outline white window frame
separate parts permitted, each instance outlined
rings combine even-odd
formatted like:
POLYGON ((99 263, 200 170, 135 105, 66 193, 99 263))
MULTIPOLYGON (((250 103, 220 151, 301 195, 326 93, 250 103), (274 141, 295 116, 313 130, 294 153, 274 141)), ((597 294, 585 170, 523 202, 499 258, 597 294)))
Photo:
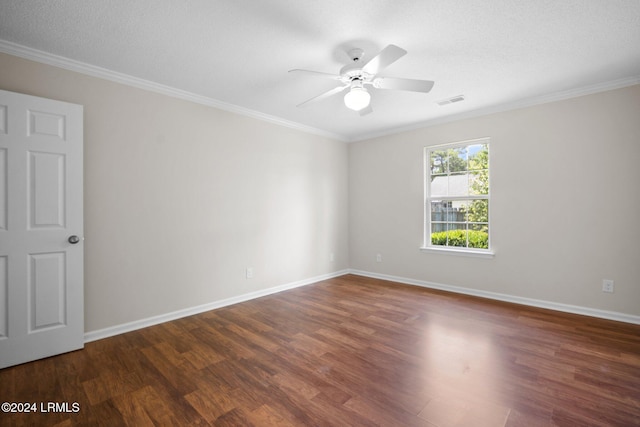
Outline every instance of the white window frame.
POLYGON ((494 257, 491 241, 492 224, 491 219, 492 210, 491 203, 491 158, 490 137, 485 137, 476 139, 449 143, 424 147, 423 155, 424 165, 424 175, 423 179, 424 191, 424 197, 423 244, 420 249, 424 252, 431 252, 475 257, 490 258, 494 257), (489 177, 489 190, 487 195, 449 196, 431 196, 431 181, 430 152, 435 151, 444 150, 479 144, 486 144, 489 148, 489 165, 488 169, 489 177), (431 217, 431 202, 436 199, 447 201, 464 201, 472 199, 484 199, 488 200, 489 207, 488 212, 488 249, 478 248, 458 247, 435 245, 431 244, 431 232, 432 228, 431 217))

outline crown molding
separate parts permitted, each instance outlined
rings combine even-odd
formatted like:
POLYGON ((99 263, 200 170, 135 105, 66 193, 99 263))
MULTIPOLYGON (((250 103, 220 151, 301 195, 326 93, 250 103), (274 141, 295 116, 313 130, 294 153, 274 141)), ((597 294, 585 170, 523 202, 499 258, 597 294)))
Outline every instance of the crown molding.
POLYGON ((349 139, 348 142, 357 142, 419 129, 431 127, 437 125, 508 111, 565 100, 640 84, 640 75, 638 75, 576 88, 542 95, 482 108, 425 121, 406 126, 391 129, 383 131, 366 134, 349 139))
POLYGON ((78 61, 24 46, 0 39, 0 52, 29 60, 99 78, 180 99, 215 108, 300 131, 344 142, 349 141, 346 137, 323 130, 293 122, 285 119, 235 105, 165 85, 78 61))
POLYGON ((0 52, 79 73, 154 92, 222 110, 304 132, 344 142, 357 142, 420 129, 457 121, 559 101, 640 84, 640 75, 638 75, 533 97, 424 121, 406 126, 398 127, 378 132, 368 133, 353 137, 337 134, 270 115, 186 91, 92 65, 24 46, 0 39, 0 52))

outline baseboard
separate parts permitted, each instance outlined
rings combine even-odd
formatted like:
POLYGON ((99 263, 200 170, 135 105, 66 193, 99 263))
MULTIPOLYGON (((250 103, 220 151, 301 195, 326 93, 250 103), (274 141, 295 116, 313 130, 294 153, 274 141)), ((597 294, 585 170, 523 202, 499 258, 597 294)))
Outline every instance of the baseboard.
POLYGON ((608 311, 547 301, 521 297, 511 295, 478 290, 474 289, 437 283, 426 281, 359 270, 350 269, 348 273, 356 275, 391 281, 406 284, 474 296, 501 301, 514 303, 523 305, 594 317, 634 324, 640 324, 640 316, 636 316, 623 313, 608 311))
POLYGON ((640 316, 633 315, 559 303, 473 289, 396 276, 353 269, 347 269, 286 284, 221 300, 131 322, 85 333, 84 338, 85 343, 94 341, 170 321, 227 306, 307 285, 347 274, 351 274, 406 284, 451 292, 541 308, 634 324, 640 324, 640 316))
POLYGON ((84 333, 84 340, 85 343, 102 339, 151 326, 185 317, 250 300, 280 292, 304 286, 324 280, 348 274, 350 270, 342 270, 335 272, 281 285, 266 289, 212 302, 205 304, 135 321, 102 329, 84 333))

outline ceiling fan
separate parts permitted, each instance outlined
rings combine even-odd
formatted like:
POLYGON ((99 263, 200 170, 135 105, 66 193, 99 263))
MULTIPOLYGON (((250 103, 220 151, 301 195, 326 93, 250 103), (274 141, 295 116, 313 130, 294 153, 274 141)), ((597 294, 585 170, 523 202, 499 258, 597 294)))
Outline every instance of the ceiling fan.
POLYGON ((295 69, 288 71, 291 73, 312 75, 332 79, 343 84, 297 105, 297 107, 302 107, 329 97, 349 89, 344 98, 345 105, 349 108, 359 112, 361 116, 373 112, 370 103, 371 95, 365 86, 371 86, 376 89, 386 89, 411 91, 428 93, 434 85, 434 81, 386 77, 377 76, 381 71, 405 55, 407 51, 397 46, 390 44, 377 55, 364 64, 361 63, 364 53, 362 49, 355 48, 348 52, 352 62, 343 67, 338 75, 328 73, 299 69, 295 69))

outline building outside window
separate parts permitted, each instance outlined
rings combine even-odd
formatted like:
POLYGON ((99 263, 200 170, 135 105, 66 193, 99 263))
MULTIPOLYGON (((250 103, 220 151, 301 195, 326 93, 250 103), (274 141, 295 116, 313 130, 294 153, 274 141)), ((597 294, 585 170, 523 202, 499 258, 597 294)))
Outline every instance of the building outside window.
POLYGON ((490 206, 489 168, 489 138, 442 145, 425 148, 425 224, 424 249, 440 249, 470 252, 490 253, 490 222, 489 218, 490 206))

